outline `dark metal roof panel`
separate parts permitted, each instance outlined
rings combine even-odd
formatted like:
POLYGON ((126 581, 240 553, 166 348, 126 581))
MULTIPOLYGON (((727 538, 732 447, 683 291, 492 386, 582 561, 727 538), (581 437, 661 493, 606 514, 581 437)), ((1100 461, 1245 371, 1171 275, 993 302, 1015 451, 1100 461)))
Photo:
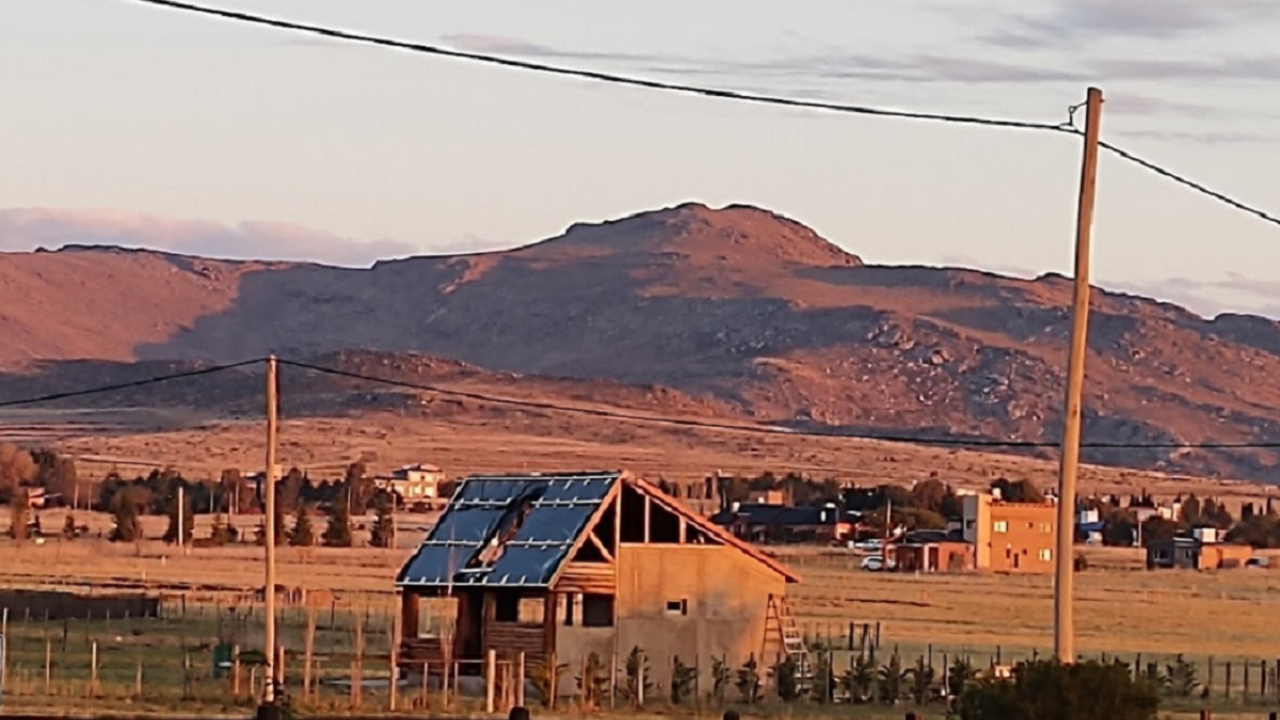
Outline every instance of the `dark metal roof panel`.
POLYGON ((597 509, 619 479, 620 472, 534 476, 476 476, 463 481, 437 525, 398 576, 397 585, 414 587, 467 586, 540 587, 548 584, 597 509), (475 567, 481 550, 497 542, 505 527, 511 527, 526 502, 529 510, 513 536, 507 541, 491 567, 475 567))

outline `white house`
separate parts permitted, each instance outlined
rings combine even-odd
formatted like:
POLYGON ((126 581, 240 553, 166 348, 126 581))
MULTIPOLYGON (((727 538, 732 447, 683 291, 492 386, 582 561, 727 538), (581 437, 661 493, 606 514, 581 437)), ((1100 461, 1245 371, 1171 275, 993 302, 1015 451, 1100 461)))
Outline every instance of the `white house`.
POLYGON ((374 478, 375 484, 380 488, 395 493, 405 505, 425 504, 431 505, 441 501, 440 486, 446 479, 443 470, 437 466, 429 464, 415 464, 398 468, 387 475, 374 478))

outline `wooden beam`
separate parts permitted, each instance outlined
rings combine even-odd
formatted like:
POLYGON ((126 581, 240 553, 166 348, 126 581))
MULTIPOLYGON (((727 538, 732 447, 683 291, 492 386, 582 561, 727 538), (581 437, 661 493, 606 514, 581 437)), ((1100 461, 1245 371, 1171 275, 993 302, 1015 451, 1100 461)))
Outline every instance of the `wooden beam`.
POLYGON ((651 541, 651 523, 652 515, 651 511, 652 505, 652 501, 650 496, 646 494, 644 497, 644 510, 643 515, 644 531, 643 542, 648 545, 651 541))
POLYGON ((687 540, 687 520, 683 516, 679 516, 679 525, 678 538, 677 542, 680 544, 686 544, 687 540))
POLYGON ((600 551, 607 561, 612 562, 614 561, 614 557, 604 545, 602 541, 598 538, 593 530, 589 534, 589 541, 600 551))

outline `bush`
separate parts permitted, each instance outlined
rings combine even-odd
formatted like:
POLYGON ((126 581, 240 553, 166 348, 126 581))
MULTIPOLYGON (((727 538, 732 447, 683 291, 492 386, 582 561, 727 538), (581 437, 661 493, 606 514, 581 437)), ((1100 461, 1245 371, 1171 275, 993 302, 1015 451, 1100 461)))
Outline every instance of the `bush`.
POLYGON ((1090 662, 1064 665, 1054 660, 1021 663, 1015 668, 1011 679, 984 679, 969 688, 960 699, 956 713, 960 720, 1153 720, 1158 709, 1158 697, 1155 687, 1143 680, 1134 680, 1125 665, 1090 662))

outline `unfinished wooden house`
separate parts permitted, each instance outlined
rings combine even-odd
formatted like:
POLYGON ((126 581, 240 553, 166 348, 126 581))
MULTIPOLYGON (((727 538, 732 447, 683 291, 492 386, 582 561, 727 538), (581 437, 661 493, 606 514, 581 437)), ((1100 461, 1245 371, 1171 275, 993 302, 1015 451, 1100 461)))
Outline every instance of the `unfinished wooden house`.
POLYGON ((673 657, 709 669, 712 656, 739 665, 754 656, 766 667, 788 654, 807 668, 804 647, 786 602, 787 587, 799 579, 785 567, 691 511, 644 480, 621 472, 471 477, 462 482, 431 534, 400 572, 396 582, 402 605, 401 667, 420 672, 425 662, 440 668, 446 661, 475 669, 491 648, 506 658, 522 652, 530 664, 554 654, 557 662, 576 667, 594 652, 606 668, 616 656, 620 663, 635 646, 644 650, 653 668, 670 668, 673 657))

